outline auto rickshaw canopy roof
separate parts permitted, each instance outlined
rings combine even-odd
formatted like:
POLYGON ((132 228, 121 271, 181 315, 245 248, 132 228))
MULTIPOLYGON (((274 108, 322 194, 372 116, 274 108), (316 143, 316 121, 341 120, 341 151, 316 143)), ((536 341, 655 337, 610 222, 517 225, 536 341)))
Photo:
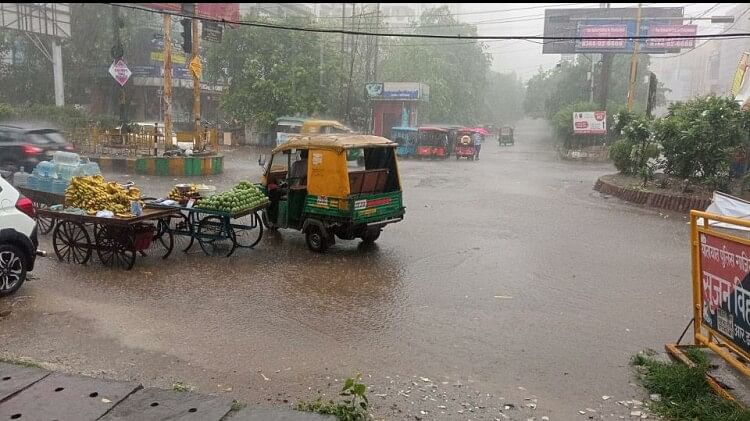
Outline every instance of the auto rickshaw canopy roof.
POLYGON ((310 119, 306 119, 303 123, 303 127, 325 127, 329 126, 334 127, 341 130, 351 130, 350 128, 336 120, 328 120, 310 119))
POLYGON ((447 133, 448 131, 447 129, 436 127, 425 126, 423 127, 419 127, 418 130, 421 131, 431 131, 442 132, 447 133))
POLYGON ((350 149, 384 147, 396 147, 397 143, 379 136, 355 134, 314 134, 312 135, 295 135, 290 137, 288 141, 275 148, 272 153, 294 150, 315 149, 319 149, 332 150, 338 152, 350 149))

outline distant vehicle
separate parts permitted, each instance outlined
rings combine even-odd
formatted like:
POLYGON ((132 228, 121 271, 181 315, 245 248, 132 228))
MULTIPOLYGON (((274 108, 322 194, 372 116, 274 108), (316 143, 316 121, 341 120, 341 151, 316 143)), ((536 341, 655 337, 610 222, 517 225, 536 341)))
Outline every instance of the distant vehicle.
POLYGON ((27 274, 33 270, 37 253, 38 242, 37 233, 37 223, 34 218, 35 213, 32 201, 24 197, 7 181, 2 177, 0 177, 0 224, 0 297, 15 293, 25 281, 27 274))
POLYGON ((413 127, 393 127, 391 130, 391 140, 398 144, 396 151, 398 157, 406 157, 408 158, 414 156, 416 152, 416 148, 418 133, 417 128, 413 127))
POLYGON ((498 139, 498 143, 500 146, 507 145, 514 145, 514 128, 511 126, 502 126, 499 131, 498 139))
POLYGON ((7 123, 9 124, 0 124, 0 169, 10 172, 18 172, 22 166, 29 174, 40 161, 50 160, 56 151, 75 151, 73 145, 67 141, 57 129, 52 128, 41 125, 21 123, 17 124, 7 123))
POLYGON ((469 160, 474 160, 476 155, 477 146, 475 143, 475 134, 481 134, 478 130, 469 128, 464 128, 456 131, 456 136, 457 140, 454 151, 457 160, 463 157, 467 158, 469 160))
POLYGON ((349 133, 355 132, 350 128, 339 122, 334 120, 325 120, 309 119, 304 121, 301 127, 300 133, 305 134, 326 134, 349 133))
POLYGON ((277 146, 287 141, 290 135, 297 134, 301 132, 305 118, 293 117, 281 117, 277 119, 273 132, 275 135, 276 146, 277 146))
POLYGON ((436 127, 418 127, 418 138, 416 148, 416 158, 434 158, 447 159, 450 153, 449 148, 450 142, 448 136, 448 130, 436 127))

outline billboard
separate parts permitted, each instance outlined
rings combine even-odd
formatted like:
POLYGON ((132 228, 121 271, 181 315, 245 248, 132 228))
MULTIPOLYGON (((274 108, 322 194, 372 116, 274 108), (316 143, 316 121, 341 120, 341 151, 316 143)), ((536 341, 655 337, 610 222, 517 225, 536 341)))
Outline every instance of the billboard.
MULTIPOLYGON (((196 10, 196 15, 199 17, 215 19, 231 22, 238 22, 240 17, 239 8, 239 3, 197 3, 196 10)), ((153 10, 166 12, 179 13, 183 11, 183 3, 137 3, 139 6, 153 10)))
POLYGON ((0 3, 0 28, 33 33, 59 38, 69 38, 71 33, 71 20, 69 3, 0 3))
MULTIPOLYGON (((637 8, 580 8, 576 9, 545 9, 544 37, 604 37, 636 37, 636 26, 637 8)), ((683 25, 683 7, 646 7, 642 8, 640 30, 638 36, 670 36, 696 35, 697 30, 696 25, 683 25)), ((634 41, 625 39, 601 40, 573 39, 569 40, 546 40, 543 47, 543 54, 602 53, 629 53, 633 51, 634 41)), ((695 39, 661 39, 657 40, 639 40, 639 52, 653 54, 678 52, 683 48, 693 48, 695 39)))
POLYGON ((429 86, 421 83, 401 82, 379 82, 377 83, 369 83, 365 85, 367 97, 372 100, 408 100, 413 101, 422 100, 427 101, 429 98, 429 86))
POLYGON ((606 111, 597 111, 593 112, 573 112, 573 130, 575 135, 602 135, 607 133, 606 124, 606 111))

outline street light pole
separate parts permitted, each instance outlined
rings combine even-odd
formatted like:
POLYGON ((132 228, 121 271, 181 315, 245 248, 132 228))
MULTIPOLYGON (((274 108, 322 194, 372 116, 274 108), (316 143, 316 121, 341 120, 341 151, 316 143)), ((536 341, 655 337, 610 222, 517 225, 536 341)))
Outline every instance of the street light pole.
MULTIPOLYGON (((639 40, 633 40, 633 53, 631 59, 630 79, 627 100, 627 108, 629 112, 632 111, 635 96, 637 72, 639 40)), ((636 37, 640 36, 640 27, 641 21, 642 3, 639 2, 637 11, 635 35, 636 37)))

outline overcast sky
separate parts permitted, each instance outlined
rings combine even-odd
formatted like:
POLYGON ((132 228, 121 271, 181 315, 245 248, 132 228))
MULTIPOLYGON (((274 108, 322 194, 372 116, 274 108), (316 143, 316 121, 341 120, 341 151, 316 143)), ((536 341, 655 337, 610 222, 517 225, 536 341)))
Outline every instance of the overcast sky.
MULTIPOLYGON (((478 25, 479 35, 542 35, 544 24, 544 8, 576 8, 599 7, 599 3, 463 3, 451 5, 459 20, 478 25)), ((541 55, 542 45, 520 40, 488 40, 488 44, 493 57, 493 70, 507 72, 514 71, 525 80, 535 73, 540 65, 546 69, 555 65, 560 59, 560 55, 541 55)), ((685 7, 685 17, 695 17, 714 7, 706 16, 725 14, 738 4, 736 3, 644 3, 644 7, 685 7)), ((718 32, 724 27, 705 21, 696 21, 699 27, 699 34, 718 32)), ((636 7, 638 3, 611 3, 611 7, 636 7)))

